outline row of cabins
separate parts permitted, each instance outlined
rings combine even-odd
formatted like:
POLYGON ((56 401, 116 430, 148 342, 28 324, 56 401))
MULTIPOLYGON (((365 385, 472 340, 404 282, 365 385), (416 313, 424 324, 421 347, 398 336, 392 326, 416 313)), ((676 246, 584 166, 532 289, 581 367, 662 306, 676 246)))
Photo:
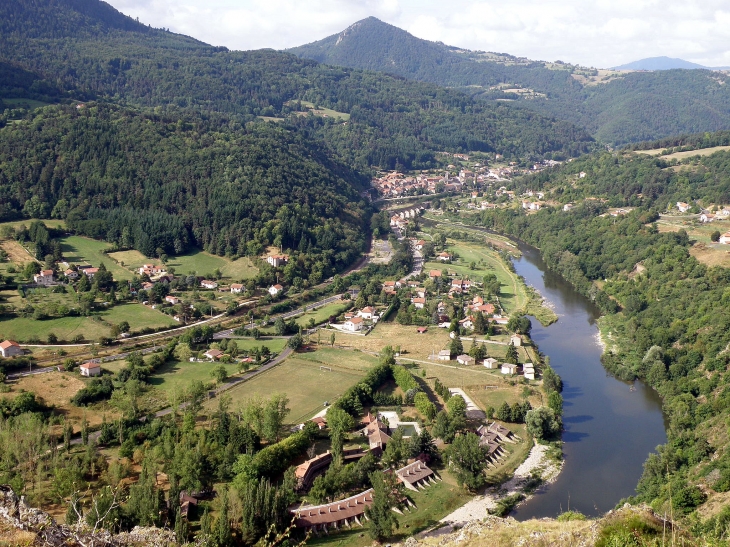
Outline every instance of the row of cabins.
POLYGON ((489 466, 497 466, 508 454, 502 445, 504 442, 515 443, 518 438, 513 432, 498 423, 494 422, 489 425, 482 425, 477 429, 477 433, 480 437, 479 444, 487 449, 487 458, 489 466))

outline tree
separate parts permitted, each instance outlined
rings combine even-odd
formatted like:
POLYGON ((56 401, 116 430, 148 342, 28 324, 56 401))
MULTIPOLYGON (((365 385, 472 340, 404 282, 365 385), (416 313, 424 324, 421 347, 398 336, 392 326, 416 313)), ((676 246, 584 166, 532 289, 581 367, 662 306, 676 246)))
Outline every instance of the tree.
POLYGON ((221 384, 227 379, 228 375, 227 371, 224 365, 220 364, 211 370, 211 376, 215 379, 217 383, 221 384))
POLYGON ((220 493, 219 508, 219 513, 214 533, 214 538, 218 547, 228 547, 232 542, 230 518, 229 513, 229 498, 228 489, 224 487, 220 493))
POLYGON ((449 443, 453 441, 454 435, 449 414, 445 411, 441 409, 436 416, 435 422, 432 431, 434 437, 442 439, 445 443, 449 443))
POLYGON ((460 435, 455 438, 448 452, 450 464, 453 467, 455 476, 459 485, 464 487, 471 491, 475 491, 486 484, 486 477, 484 473, 487 462, 487 450, 479 444, 480 440, 478 436, 473 433, 468 433, 465 435, 460 435))
POLYGON ((716 230, 711 234, 711 241, 714 242, 718 242, 720 239, 721 235, 720 231, 716 230))
POLYGON ((508 403, 504 401, 497 411, 496 416, 497 419, 504 422, 511 422, 512 418, 511 409, 508 403))
POLYGON ((507 350, 505 360, 510 363, 517 364, 519 359, 516 347, 511 343, 507 346, 507 350))
POLYGON ((563 410, 563 398, 561 394, 556 391, 550 391, 548 397, 548 405, 554 412, 556 416, 562 416, 563 410))
POLYGON ((326 415, 328 428, 330 432, 331 450, 335 465, 341 465, 345 434, 355 426, 355 422, 353 417, 342 409, 333 406, 329 408, 326 415))
POLYGON ((562 380, 560 377, 548 363, 543 368, 542 374, 543 378, 543 387, 546 392, 555 391, 559 393, 562 392, 563 386, 562 380))
POLYGON ((370 481, 373 487, 373 503, 365 509, 366 516, 370 519, 369 534, 372 539, 381 541, 391 536, 393 532, 399 525, 392 508, 397 506, 401 497, 402 485, 398 481, 394 473, 384 473, 379 470, 370 475, 370 481))
POLYGON ((452 340, 449 346, 450 354, 452 358, 462 354, 464 350, 462 341, 457 334, 452 340))
POLYGON ((537 439, 545 439, 551 437, 559 432, 562 426, 559 418, 551 408, 547 407, 539 407, 536 409, 530 410, 525 417, 525 421, 528 433, 537 439))
POLYGON ((279 439, 284 420, 290 411, 287 407, 289 401, 285 394, 275 394, 264 405, 263 410, 261 432, 261 436, 270 442, 277 442, 279 439))
POLYGON ((302 336, 299 332, 294 335, 287 341, 287 346, 293 350, 297 350, 302 347, 304 341, 302 336))

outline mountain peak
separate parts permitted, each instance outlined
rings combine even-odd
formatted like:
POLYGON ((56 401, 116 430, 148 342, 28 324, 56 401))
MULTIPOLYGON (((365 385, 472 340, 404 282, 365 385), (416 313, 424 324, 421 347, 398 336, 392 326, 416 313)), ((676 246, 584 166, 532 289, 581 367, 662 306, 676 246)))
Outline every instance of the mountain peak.
POLYGON ((704 66, 677 58, 672 58, 665 56, 660 56, 656 57, 652 57, 639 60, 619 66, 613 68, 616 70, 647 70, 652 71, 678 69, 706 69, 704 66))

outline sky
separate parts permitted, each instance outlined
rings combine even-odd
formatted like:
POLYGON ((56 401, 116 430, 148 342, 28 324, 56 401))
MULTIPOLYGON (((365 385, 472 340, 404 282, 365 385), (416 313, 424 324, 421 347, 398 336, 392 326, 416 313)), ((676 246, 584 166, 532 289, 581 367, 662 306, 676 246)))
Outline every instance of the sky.
POLYGON ((239 50, 266 48, 283 49, 315 41, 339 32, 358 20, 372 16, 399 27, 418 37, 468 49, 502 52, 538 60, 553 61, 557 60, 599 68, 606 68, 648 57, 662 56, 677 57, 707 66, 730 66, 730 1, 725 0, 369 0, 105 0, 119 10, 153 26, 188 35, 213 45, 239 50))

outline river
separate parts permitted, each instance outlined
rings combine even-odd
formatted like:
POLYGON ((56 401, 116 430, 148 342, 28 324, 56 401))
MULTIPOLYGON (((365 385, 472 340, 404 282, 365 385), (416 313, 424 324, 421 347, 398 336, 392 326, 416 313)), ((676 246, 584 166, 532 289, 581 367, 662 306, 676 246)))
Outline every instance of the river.
POLYGON ((559 321, 548 327, 542 327, 534 318, 531 337, 545 355, 549 356, 551 365, 562 378, 564 385, 564 429, 563 435, 565 465, 557 480, 511 514, 520 520, 531 518, 553 517, 569 509, 579 511, 588 516, 594 516, 612 509, 620 499, 632 495, 641 475, 643 463, 656 446, 666 442, 665 426, 660 399, 655 392, 638 381, 633 384, 620 381, 608 375, 600 362, 602 350, 597 341, 599 311, 589 300, 576 292, 564 279, 548 270, 536 249, 521 244, 522 257, 514 261, 515 268, 528 284, 538 290, 558 315, 559 321))

